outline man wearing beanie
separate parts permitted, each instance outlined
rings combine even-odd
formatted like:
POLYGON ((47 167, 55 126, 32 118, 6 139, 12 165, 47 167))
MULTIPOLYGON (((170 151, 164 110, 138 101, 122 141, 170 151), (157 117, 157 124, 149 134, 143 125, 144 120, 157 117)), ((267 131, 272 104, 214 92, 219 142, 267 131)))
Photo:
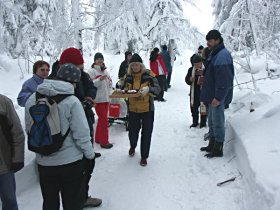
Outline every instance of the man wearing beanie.
POLYGON ((91 141, 88 124, 86 118, 82 105, 76 96, 74 96, 74 86, 80 81, 81 71, 74 64, 66 63, 60 67, 55 80, 46 79, 37 87, 37 92, 30 96, 26 104, 25 117, 26 130, 29 131, 33 121, 29 111, 30 107, 36 104, 36 98, 39 97, 45 96, 49 98, 55 97, 56 99, 60 97, 61 101, 57 104, 62 135, 67 135, 60 149, 56 152, 49 155, 45 155, 37 154, 35 159, 38 166, 40 185, 43 198, 43 209, 59 209, 61 196, 63 209, 71 209, 82 210, 86 201, 85 194, 86 189, 85 180, 85 175, 84 158, 93 165, 95 156, 91 141), (71 134, 66 134, 69 129, 71 134))
MULTIPOLYGON (((84 70, 84 62, 83 57, 79 49, 73 48, 66 48, 62 53, 59 60, 59 64, 60 66, 66 63, 70 63, 73 64, 80 69, 81 73, 81 79, 76 85, 75 91, 75 95, 80 101, 83 105, 87 120, 90 131, 91 141, 93 146, 93 132, 94 114, 91 107, 88 107, 87 104, 93 104, 96 96, 97 89, 92 82, 89 76, 84 70)), ((89 163, 85 159, 86 171, 86 192, 85 196, 87 199, 85 206, 91 206, 95 207, 100 205, 102 201, 97 198, 93 198, 88 195, 89 185, 90 178, 94 168, 94 164, 89 163)), ((100 153, 95 153, 95 157, 100 157, 100 153)))
POLYGON ((125 54, 125 60, 121 63, 118 74, 119 79, 124 78, 125 74, 126 75, 129 63, 132 56, 132 53, 128 51, 126 51, 125 54))
POLYGON ((137 144, 140 130, 142 129, 141 134, 141 146, 140 144, 141 155, 140 166, 146 166, 149 155, 152 133, 153 129, 154 117, 154 100, 153 96, 157 96, 160 92, 160 88, 157 79, 151 76, 150 76, 142 62, 141 58, 138 54, 134 54, 131 59, 126 78, 125 79, 123 88, 126 90, 135 90, 140 92, 141 96, 134 98, 129 98, 128 104, 129 108, 129 137, 130 143, 129 156, 133 157, 135 155, 135 151, 137 144))
MULTIPOLYGON (((201 84, 199 84, 199 78, 202 76, 204 68, 203 64, 203 60, 201 56, 197 54, 196 55, 192 57, 192 62, 193 66, 188 69, 188 72, 185 78, 185 82, 189 85, 190 85, 190 105, 193 121, 192 126, 191 124, 190 128, 199 126, 198 125, 199 117, 199 108, 202 109, 202 107, 206 109, 205 105, 200 103, 200 98, 201 84)), ((201 128, 206 126, 206 118, 207 116, 201 112, 200 115, 200 128, 201 128)))
POLYGON ((212 51, 205 63, 205 70, 204 72, 205 80, 202 87, 201 94, 201 101, 208 105, 209 109, 208 110, 209 139, 209 143, 207 147, 202 147, 200 151, 204 151, 209 152, 205 156, 209 158, 215 157, 219 157, 223 156, 223 145, 225 138, 225 119, 224 112, 225 106, 230 104, 232 100, 233 94, 233 87, 234 71, 233 60, 231 55, 227 49, 225 48, 221 34, 218 30, 212 30, 208 32, 206 37, 208 48, 212 51))

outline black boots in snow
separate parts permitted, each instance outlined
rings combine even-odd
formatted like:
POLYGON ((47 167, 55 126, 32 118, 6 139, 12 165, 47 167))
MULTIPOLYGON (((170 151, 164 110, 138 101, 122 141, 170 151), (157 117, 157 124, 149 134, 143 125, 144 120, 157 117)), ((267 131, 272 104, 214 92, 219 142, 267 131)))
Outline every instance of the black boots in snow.
POLYGON ((218 157, 222 157, 223 155, 223 144, 222 142, 218 142, 216 141, 212 138, 210 138, 209 141, 209 143, 207 147, 201 147, 200 149, 201 151, 205 151, 209 153, 204 156, 208 158, 218 157))

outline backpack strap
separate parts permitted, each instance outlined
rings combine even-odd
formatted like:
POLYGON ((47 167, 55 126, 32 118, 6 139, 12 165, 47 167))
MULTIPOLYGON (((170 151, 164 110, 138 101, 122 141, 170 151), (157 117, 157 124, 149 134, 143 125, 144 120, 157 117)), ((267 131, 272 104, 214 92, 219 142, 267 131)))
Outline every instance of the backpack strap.
POLYGON ((56 102, 57 104, 61 102, 63 100, 69 96, 71 96, 74 94, 60 94, 53 96, 47 96, 40 93, 36 91, 36 96, 35 94, 36 100, 36 101, 41 98, 47 98, 50 104, 52 104, 52 100, 56 102))

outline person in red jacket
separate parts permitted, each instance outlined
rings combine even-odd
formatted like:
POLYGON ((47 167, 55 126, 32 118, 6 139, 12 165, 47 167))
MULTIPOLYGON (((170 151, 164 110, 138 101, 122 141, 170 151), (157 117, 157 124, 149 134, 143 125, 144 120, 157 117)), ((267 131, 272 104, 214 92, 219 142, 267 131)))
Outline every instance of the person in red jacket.
POLYGON ((151 71, 155 74, 162 92, 157 96, 158 101, 166 102, 164 101, 167 101, 163 98, 164 94, 164 90, 166 90, 166 82, 167 70, 165 65, 161 54, 159 54, 159 48, 154 48, 150 56, 150 67, 151 71))

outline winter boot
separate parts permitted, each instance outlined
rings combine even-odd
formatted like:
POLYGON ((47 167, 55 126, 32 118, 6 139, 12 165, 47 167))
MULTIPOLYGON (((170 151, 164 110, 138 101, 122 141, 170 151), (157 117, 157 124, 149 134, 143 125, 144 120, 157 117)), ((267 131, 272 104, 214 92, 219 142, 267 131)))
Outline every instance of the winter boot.
POLYGON ((206 156, 208 158, 218 157, 222 157, 223 155, 223 142, 219 142, 215 141, 214 144, 213 150, 204 156, 206 156))
POLYGON ((98 198, 93 198, 89 196, 84 204, 84 207, 97 207, 101 205, 102 204, 102 200, 98 198))
POLYGON ((147 159, 143 158, 141 158, 140 165, 144 167, 145 166, 147 165, 147 159))
POLYGON ((204 147, 201 147, 200 150, 202 151, 211 152, 213 150, 215 139, 213 138, 209 138, 209 141, 208 146, 204 147))
POLYGON ((198 123, 192 123, 194 124, 190 125, 190 128, 195 127, 199 126, 198 125, 198 123))
POLYGON ((109 143, 108 144, 102 145, 101 144, 101 148, 107 149, 111 149, 113 146, 113 144, 109 143))
POLYGON ((129 156, 132 157, 135 155, 135 149, 131 148, 129 150, 129 156))

